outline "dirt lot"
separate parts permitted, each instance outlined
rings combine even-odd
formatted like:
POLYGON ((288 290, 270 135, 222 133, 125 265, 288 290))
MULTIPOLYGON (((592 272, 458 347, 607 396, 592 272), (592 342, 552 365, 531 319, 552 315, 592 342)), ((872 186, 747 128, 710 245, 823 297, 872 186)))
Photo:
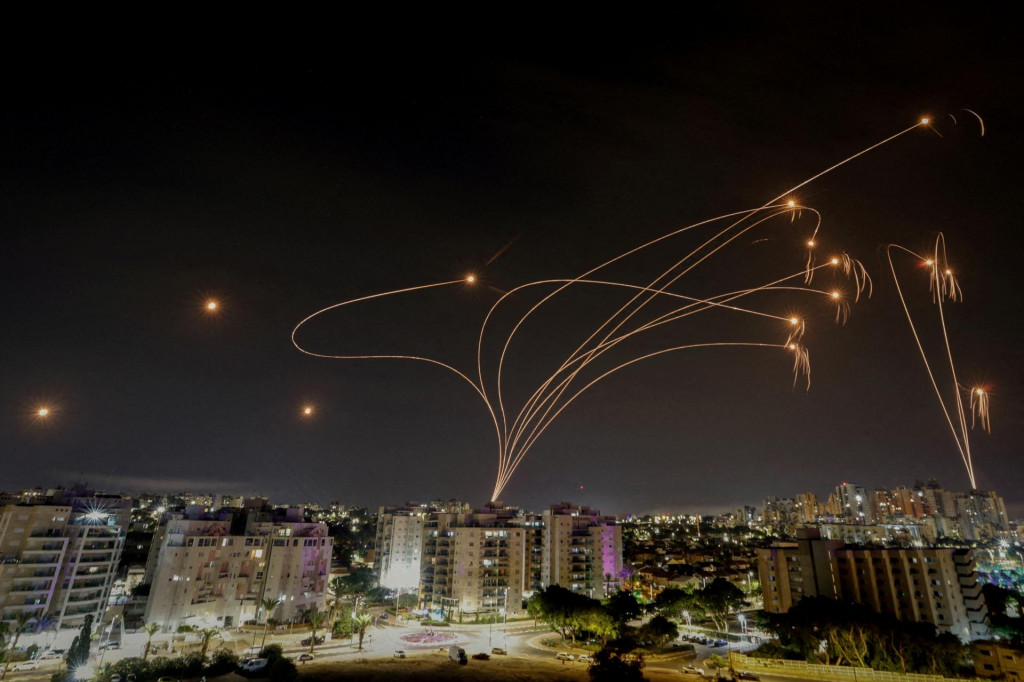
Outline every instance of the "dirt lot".
MULTIPOLYGON (((299 667, 301 674, 314 682, 332 682, 336 680, 354 680, 370 682, 382 682, 394 680, 445 682, 452 680, 476 680, 492 682, 583 682, 589 680, 586 664, 546 662, 517 658, 493 657, 488 661, 470 660, 466 666, 457 665, 440 656, 436 658, 415 657, 406 659, 376 659, 364 662, 353 661, 310 664, 299 667)), ((647 669, 644 674, 652 682, 678 681, 683 678, 676 672, 653 670, 647 669)))

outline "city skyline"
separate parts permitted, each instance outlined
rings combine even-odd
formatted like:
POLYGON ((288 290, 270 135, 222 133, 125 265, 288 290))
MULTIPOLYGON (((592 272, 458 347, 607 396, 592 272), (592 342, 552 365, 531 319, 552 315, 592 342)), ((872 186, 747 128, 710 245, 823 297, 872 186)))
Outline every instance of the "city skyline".
MULTIPOLYGON (((415 40, 368 64, 358 60, 362 43, 262 62, 147 57, 138 64, 44 61, 11 78, 12 105, 1 115, 10 162, 0 172, 6 266, 2 278, 9 330, 2 342, 4 489, 83 480, 98 488, 242 490, 282 499, 384 503, 430 495, 484 504, 493 485, 495 458, 486 414, 459 380, 429 366, 315 360, 298 354, 287 337, 296 323, 323 306, 384 291, 476 275, 477 284, 335 317, 311 339, 334 352, 424 354, 471 370, 476 355, 472 333, 501 292, 537 279, 576 277, 593 265, 686 224, 757 206, 827 167, 929 116, 937 120, 807 186, 796 198, 822 212, 824 242, 861 260, 874 280, 874 295, 855 304, 846 326, 836 326, 831 308, 805 306, 814 380, 809 391, 794 389, 788 359, 719 354, 658 360, 629 370, 570 407, 525 460, 501 498, 528 508, 563 498, 606 511, 729 508, 840 481, 939 479, 953 491, 968 488, 964 471, 884 267, 883 245, 897 242, 924 253, 940 231, 962 282, 964 300, 946 308, 951 344, 966 385, 992 386, 992 435, 972 432, 978 488, 1004 494, 1013 517, 1024 515, 1020 468, 1022 320, 1008 306, 1022 279, 1016 262, 1022 241, 1012 206, 1020 144, 1018 95, 1005 92, 1020 60, 1008 35, 986 18, 904 13, 885 27, 846 16, 839 36, 826 31, 839 11, 815 10, 791 25, 762 9, 737 20, 708 8, 702 31, 659 28, 639 36, 624 30, 615 48, 579 36, 541 49, 506 41, 428 50, 415 40), (974 120, 948 120, 966 107, 981 114, 985 135, 974 120)), ((765 258, 803 259, 785 223, 745 242, 741 257, 699 275, 697 296, 720 290, 765 258)), ((552 338, 572 337, 590 321, 584 305, 547 319, 522 348, 531 366, 554 362, 552 338)), ((758 342, 768 335, 715 319, 713 337, 758 342)), ((906 292, 925 322, 933 312, 924 279, 906 292)))

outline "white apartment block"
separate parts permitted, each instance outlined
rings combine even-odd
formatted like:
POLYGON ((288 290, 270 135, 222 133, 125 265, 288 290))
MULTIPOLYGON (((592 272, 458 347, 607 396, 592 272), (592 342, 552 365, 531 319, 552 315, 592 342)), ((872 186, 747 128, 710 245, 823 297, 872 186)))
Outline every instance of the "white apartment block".
POLYGON ((15 612, 28 612, 38 619, 45 616, 54 619, 58 628, 79 628, 86 616, 91 614, 98 623, 107 607, 122 550, 131 501, 117 496, 76 495, 69 491, 57 495, 59 504, 8 505, 0 508, 0 620, 13 621, 15 612))
POLYGON ((259 603, 265 599, 277 599, 281 602, 271 616, 280 622, 298 619, 304 610, 324 608, 333 548, 325 523, 250 521, 241 535, 232 535, 230 520, 173 518, 168 520, 160 543, 152 546, 157 558, 149 563, 152 568, 150 593, 144 620, 161 624, 165 631, 172 631, 182 624, 228 627, 261 617, 259 603))
POLYGON ((622 569, 621 548, 621 528, 613 517, 600 516, 599 512, 585 507, 575 507, 563 502, 544 511, 542 515, 540 586, 558 585, 576 592, 580 592, 596 599, 603 599, 618 589, 619 575, 622 569))
POLYGON ((586 507, 574 507, 566 503, 554 506, 540 515, 526 515, 497 503, 474 513, 432 513, 425 517, 421 557, 420 596, 422 604, 454 614, 503 613, 514 616, 522 611, 522 601, 538 589, 555 584, 600 599, 616 589, 622 567, 621 548, 621 529, 612 517, 604 517, 586 507))
POLYGON ((378 513, 374 559, 374 568, 378 576, 380 586, 392 589, 415 590, 419 587, 424 521, 427 513, 425 507, 409 505, 404 507, 381 507, 378 513))

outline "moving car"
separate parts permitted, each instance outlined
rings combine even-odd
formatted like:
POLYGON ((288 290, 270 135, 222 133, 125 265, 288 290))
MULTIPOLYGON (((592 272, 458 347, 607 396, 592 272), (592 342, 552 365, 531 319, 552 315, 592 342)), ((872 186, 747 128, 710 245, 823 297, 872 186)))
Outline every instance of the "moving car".
POLYGON ((581 654, 576 657, 576 662, 584 662, 588 663, 592 662, 592 658, 587 654, 581 654))
MULTIPOLYGON (((313 642, 313 638, 305 638, 299 643, 303 646, 310 646, 313 642)), ((315 639, 315 644, 318 645, 325 643, 325 637, 321 636, 317 636, 315 639)))
POLYGON ((693 674, 703 676, 704 674, 704 669, 696 667, 693 665, 687 665, 683 667, 682 672, 684 674, 693 674))
POLYGON ((718 647, 727 646, 728 642, 724 640, 715 640, 713 644, 714 647, 718 647))
POLYGON ((469 662, 465 651, 463 648, 456 646, 451 646, 448 650, 449 659, 462 665, 465 665, 469 662))
POLYGON ((394 655, 395 658, 406 658, 406 652, 403 650, 395 650, 394 655))
POLYGON ((492 656, 493 655, 507 655, 507 653, 506 649, 498 647, 494 647, 491 651, 492 656))
POLYGON ((38 660, 31 661, 25 661, 21 663, 17 664, 13 666, 12 670, 16 671, 20 671, 35 670, 39 668, 40 664, 38 660))
POLYGON ((475 660, 490 660, 490 655, 481 651, 480 653, 475 654, 471 657, 475 660))
POLYGON ((754 682, 759 682, 760 678, 755 674, 749 671, 741 671, 737 673, 737 679, 744 680, 750 680, 754 682))
POLYGON ((304 663, 308 661, 314 660, 314 655, 307 652, 300 655, 297 660, 304 663))
POLYGON ((574 661, 576 657, 572 654, 564 652, 558 652, 556 655, 556 660, 574 661))

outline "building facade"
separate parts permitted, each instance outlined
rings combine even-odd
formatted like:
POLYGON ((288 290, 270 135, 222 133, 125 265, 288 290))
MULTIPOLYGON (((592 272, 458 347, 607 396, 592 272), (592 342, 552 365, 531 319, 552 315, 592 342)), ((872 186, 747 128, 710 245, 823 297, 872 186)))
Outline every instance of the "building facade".
POLYGON ((229 627, 265 617, 259 606, 264 599, 276 599, 280 603, 269 615, 279 621, 298 620, 306 609, 322 609, 325 603, 333 546, 326 524, 300 522, 301 513, 292 515, 292 520, 266 520, 256 515, 219 519, 200 514, 167 519, 159 544, 154 543, 146 578, 151 587, 145 613, 145 621, 160 624, 165 631, 174 631, 181 625, 229 627))
POLYGON ((878 613, 889 614, 903 621, 933 624, 939 631, 952 633, 964 641, 979 639, 988 635, 988 614, 974 568, 973 553, 968 549, 924 548, 848 548, 842 541, 821 539, 816 530, 805 529, 797 542, 758 550, 759 568, 765 610, 774 613, 786 612, 805 597, 821 596, 865 605, 878 613))
POLYGON ((98 495, 84 490, 62 490, 39 499, 39 504, 6 505, 0 509, 0 620, 13 621, 17 612, 29 612, 35 619, 52 618, 58 628, 78 628, 89 614, 99 623, 108 604, 121 555, 130 514, 130 500, 119 496, 98 495))

